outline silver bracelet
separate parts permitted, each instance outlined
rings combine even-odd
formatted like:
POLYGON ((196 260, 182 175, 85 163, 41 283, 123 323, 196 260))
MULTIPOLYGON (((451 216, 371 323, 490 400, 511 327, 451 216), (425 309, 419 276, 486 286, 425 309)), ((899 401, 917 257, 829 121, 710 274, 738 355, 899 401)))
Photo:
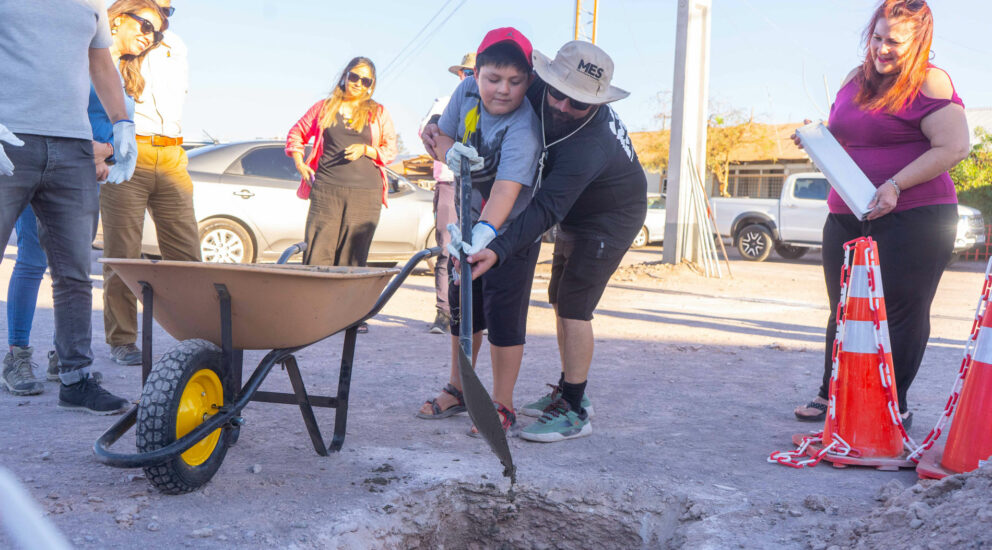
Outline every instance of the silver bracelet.
POLYGON ((890 184, 896 189, 897 200, 901 193, 901 189, 893 178, 889 178, 885 183, 889 183, 890 184))

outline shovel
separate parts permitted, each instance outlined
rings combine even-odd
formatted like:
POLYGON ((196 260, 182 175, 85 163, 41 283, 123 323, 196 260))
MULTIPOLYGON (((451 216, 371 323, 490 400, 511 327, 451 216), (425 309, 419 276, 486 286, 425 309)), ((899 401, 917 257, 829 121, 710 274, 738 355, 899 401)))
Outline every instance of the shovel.
MULTIPOLYGON (((467 259, 468 255, 461 249, 460 254, 460 285, 459 290, 460 308, 459 359, 459 372, 465 404, 469 415, 475 426, 504 466, 503 476, 511 478, 511 485, 515 483, 516 468, 513 463, 506 436, 491 397, 476 375, 472 362, 473 313, 472 308, 472 280, 471 267, 467 259)), ((461 164, 459 190, 460 196, 459 215, 461 234, 472 235, 472 186, 469 162, 465 159, 461 164)))

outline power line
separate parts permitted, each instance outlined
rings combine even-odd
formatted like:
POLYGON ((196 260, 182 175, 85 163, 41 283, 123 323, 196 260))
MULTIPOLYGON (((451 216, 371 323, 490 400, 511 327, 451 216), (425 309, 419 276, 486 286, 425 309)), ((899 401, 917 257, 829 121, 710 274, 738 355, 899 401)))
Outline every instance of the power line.
POLYGON ((395 77, 401 74, 410 65, 409 62, 417 57, 430 42, 433 38, 444 26, 459 10, 465 4, 466 0, 461 0, 459 4, 435 27, 431 33, 427 36, 403 59, 403 63, 399 63, 399 67, 397 73, 391 73, 388 77, 395 77))
POLYGON ((397 61, 420 37, 427 29, 447 7, 453 0, 447 0, 441 7, 414 36, 397 54, 383 69, 382 72, 385 75, 394 65, 397 61))

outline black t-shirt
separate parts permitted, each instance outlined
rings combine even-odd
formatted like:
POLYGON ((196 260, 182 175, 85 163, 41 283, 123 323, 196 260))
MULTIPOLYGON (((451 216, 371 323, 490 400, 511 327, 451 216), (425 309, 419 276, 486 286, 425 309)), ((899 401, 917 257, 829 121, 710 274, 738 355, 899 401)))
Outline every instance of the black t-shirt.
POLYGON ((355 188, 379 189, 382 185, 381 175, 371 158, 364 155, 353 161, 349 161, 344 158, 345 149, 350 145, 355 144, 367 145, 371 143, 371 127, 367 124, 360 133, 346 125, 340 113, 337 113, 337 124, 328 127, 323 132, 323 150, 315 176, 316 186, 327 185, 355 188))
MULTIPOLYGON (((590 121, 573 135, 547 149, 540 186, 530 204, 489 247, 502 259, 533 242, 558 222, 565 238, 596 239, 621 248, 628 247, 642 226, 645 218, 647 185, 646 177, 635 152, 625 126, 609 105, 602 105, 590 121)), ((540 117, 545 89, 543 81, 537 79, 528 91, 528 98, 540 117)), ((544 140, 550 145, 554 140, 549 137, 544 140)))

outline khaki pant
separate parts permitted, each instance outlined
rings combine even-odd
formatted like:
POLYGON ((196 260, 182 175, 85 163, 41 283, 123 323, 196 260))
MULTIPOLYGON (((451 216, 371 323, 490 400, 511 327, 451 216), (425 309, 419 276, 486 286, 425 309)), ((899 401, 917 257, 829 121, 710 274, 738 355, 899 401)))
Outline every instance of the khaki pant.
MULTIPOLYGON (((188 162, 185 151, 179 146, 156 147, 146 143, 138 143, 138 159, 135 173, 131 180, 118 185, 104 184, 101 188, 100 202, 104 241, 104 258, 140 258, 142 234, 146 207, 155 223, 161 255, 165 260, 200 261, 199 234, 193 208, 193 185, 186 168, 188 162)), ((108 267, 104 265, 104 323, 107 344, 117 346, 135 343, 137 338, 137 317, 136 298, 119 277, 108 267)))

